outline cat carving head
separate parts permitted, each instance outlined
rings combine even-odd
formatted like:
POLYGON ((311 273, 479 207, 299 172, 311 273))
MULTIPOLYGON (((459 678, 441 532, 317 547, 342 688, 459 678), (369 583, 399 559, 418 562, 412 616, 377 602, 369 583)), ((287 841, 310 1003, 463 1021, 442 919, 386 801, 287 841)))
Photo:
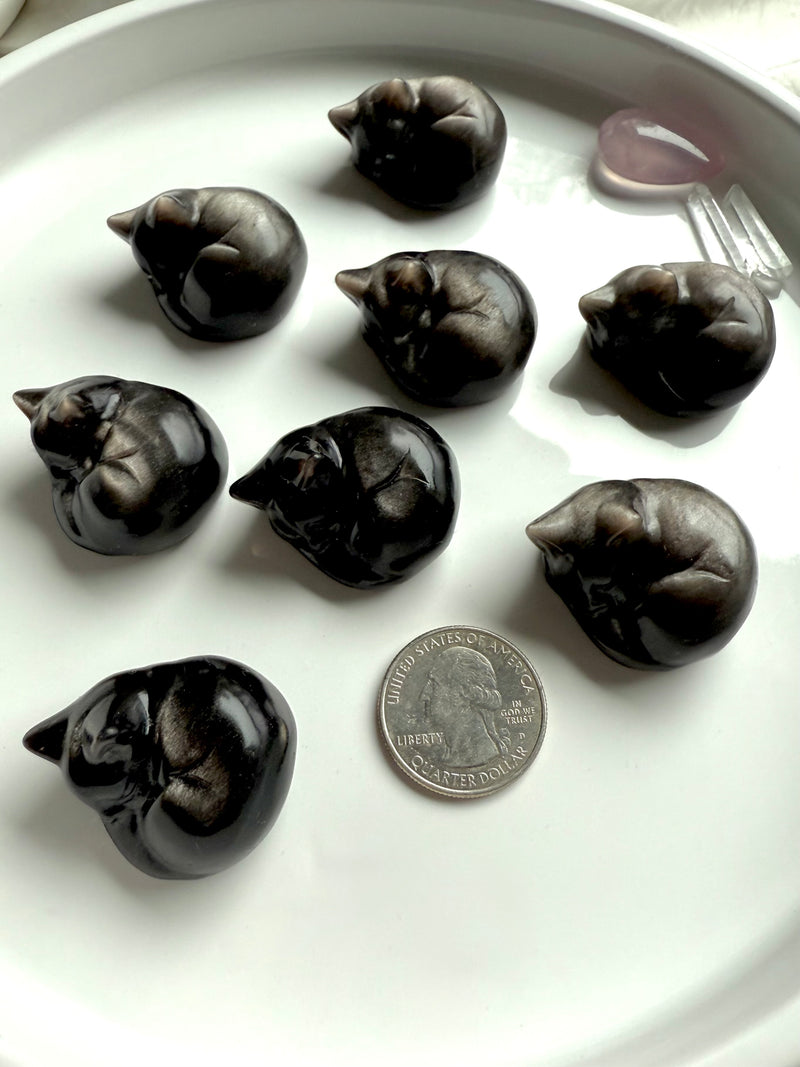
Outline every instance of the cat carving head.
POLYGON ((100 813, 112 810, 126 798, 145 786, 139 779, 153 741, 147 687, 137 686, 121 690, 115 679, 107 679, 83 696, 79 701, 30 730, 25 736, 24 743, 28 750, 60 766, 72 789, 83 801, 100 813))
POLYGON ((18 407, 30 419, 32 443, 49 469, 68 469, 84 466, 88 457, 95 457, 102 441, 103 431, 115 414, 120 401, 120 395, 113 379, 99 377, 92 379, 77 379, 49 389, 25 389, 17 391, 13 398, 18 407))

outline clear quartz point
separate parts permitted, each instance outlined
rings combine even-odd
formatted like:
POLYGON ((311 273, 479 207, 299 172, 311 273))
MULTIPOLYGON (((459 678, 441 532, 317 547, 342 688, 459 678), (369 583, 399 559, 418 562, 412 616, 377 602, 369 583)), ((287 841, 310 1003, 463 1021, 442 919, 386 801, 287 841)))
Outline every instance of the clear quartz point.
POLYGON ((734 183, 720 204, 705 183, 724 168, 724 158, 709 130, 689 125, 683 117, 671 116, 643 108, 628 108, 611 114, 599 127, 597 161, 615 181, 615 190, 624 179, 626 194, 662 195, 670 190, 682 200, 686 196, 686 212, 706 259, 727 264, 747 276, 768 296, 776 296, 792 271, 792 263, 740 185, 734 183))
POLYGON ((694 186, 687 199, 687 215, 707 259, 713 262, 724 262, 746 275, 768 296, 776 295, 792 270, 792 263, 742 188, 737 184, 732 186, 720 204, 706 185, 699 183, 694 186))

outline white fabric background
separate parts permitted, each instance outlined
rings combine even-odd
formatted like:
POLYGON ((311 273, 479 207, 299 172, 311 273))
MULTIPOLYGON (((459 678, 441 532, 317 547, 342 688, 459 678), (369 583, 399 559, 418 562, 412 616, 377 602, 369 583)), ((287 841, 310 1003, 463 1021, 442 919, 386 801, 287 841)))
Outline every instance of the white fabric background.
MULTIPOLYGON (((618 0, 619 5, 661 20, 688 32, 778 81, 793 91, 800 93, 800 0, 618 0)), ((27 0, 20 13, 0 41, 0 56, 54 29, 106 8, 125 2, 134 3, 138 0, 27 0)), ((0 0, 0 10, 4 2, 11 5, 19 0, 0 0)))
POLYGON ((800 93, 800 0, 617 0, 619 5, 660 20, 686 31, 778 81, 796 93, 800 93))

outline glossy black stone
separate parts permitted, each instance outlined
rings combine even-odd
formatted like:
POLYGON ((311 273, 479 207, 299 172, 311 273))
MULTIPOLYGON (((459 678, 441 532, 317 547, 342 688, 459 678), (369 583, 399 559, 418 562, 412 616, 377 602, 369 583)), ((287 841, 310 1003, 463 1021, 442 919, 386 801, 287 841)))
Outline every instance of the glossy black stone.
POLYGON ((295 723, 290 708, 278 690, 261 675, 236 662, 217 657, 200 657, 123 672, 104 679, 64 710, 30 729, 23 743, 32 752, 59 765, 71 791, 99 814, 116 847, 135 867, 157 878, 190 879, 211 875, 241 860, 262 840, 277 819, 291 784, 296 745, 295 723))
POLYGON ((350 141, 354 166, 394 198, 412 206, 428 209, 455 208, 481 197, 495 181, 501 166, 507 138, 506 122, 498 105, 486 92, 472 82, 452 75, 405 79, 395 78, 369 87, 350 103, 331 109, 328 116, 334 127, 350 141))
POLYGON ((458 508, 459 490, 455 459, 447 443, 423 420, 387 407, 364 407, 327 418, 283 436, 250 472, 231 486, 231 496, 265 511, 274 530, 326 574, 347 586, 365 588, 409 577, 440 553, 451 538, 458 508))
POLYGON ((740 518, 721 498, 697 484, 675 479, 635 479, 631 481, 605 481, 588 484, 528 526, 527 534, 544 554, 546 577, 590 638, 607 655, 628 667, 659 669, 679 667, 718 651, 734 636, 750 611, 757 584, 757 559, 752 537, 740 518))
POLYGON ((293 218, 278 202, 259 192, 236 186, 170 190, 157 196, 137 208, 110 216, 108 226, 132 246, 135 260, 147 276, 164 313, 177 328, 198 339, 208 341, 230 341, 261 334, 275 325, 288 311, 297 294, 307 267, 306 244, 293 218))
POLYGON ((105 376, 87 376, 47 389, 26 389, 13 394, 15 402, 30 420, 33 445, 50 473, 55 515, 64 533, 79 546, 107 555, 135 555, 153 553, 181 542, 199 526, 223 487, 227 472, 227 449, 218 428, 200 407, 179 392, 151 384, 105 376))
POLYGON ((490 401, 507 388, 521 373, 530 354, 536 331, 536 314, 533 300, 520 278, 500 261, 471 251, 434 250, 427 252, 402 252, 387 257, 368 267, 338 272, 335 283, 361 309, 364 337, 403 392, 422 403, 443 406, 462 406, 490 401))
POLYGON ((658 412, 673 416, 695 416, 735 406, 752 391, 768 369, 775 347, 774 315, 769 301, 750 280, 726 265, 702 262, 633 266, 615 276, 607 285, 580 298, 579 309, 588 325, 586 334, 591 357, 643 402, 658 412))

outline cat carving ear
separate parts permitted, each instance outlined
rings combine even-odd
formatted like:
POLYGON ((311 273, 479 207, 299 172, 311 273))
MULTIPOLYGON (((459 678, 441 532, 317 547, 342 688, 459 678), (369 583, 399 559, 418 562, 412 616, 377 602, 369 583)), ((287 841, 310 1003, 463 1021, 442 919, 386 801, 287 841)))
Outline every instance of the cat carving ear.
POLYGON ((650 266, 642 269, 637 277, 633 280, 636 288, 658 299, 660 303, 670 304, 677 303, 679 298, 679 289, 677 277, 672 271, 662 266, 650 266))
POLYGON ((197 198, 187 195, 188 191, 182 191, 180 194, 176 192, 168 192, 160 195, 153 199, 148 205, 146 213, 147 221, 151 224, 160 223, 195 226, 199 220, 199 212, 197 206, 197 198))
POLYGON ((386 267, 386 281, 387 295, 401 301, 420 299, 429 296, 433 288, 433 277, 429 268, 423 259, 416 257, 404 257, 390 261, 386 267))
MULTIPOLYGON (((187 200, 186 194, 171 191, 160 195, 147 203, 143 221, 148 227, 152 228, 159 224, 193 227, 199 220, 199 211, 195 200, 187 200)), ((130 244, 135 226, 141 217, 141 208, 137 207, 110 216, 107 220, 108 227, 124 240, 130 244)))
POLYGON ((23 744, 31 752, 44 758, 53 763, 59 764, 63 755, 67 735, 68 715, 66 711, 62 711, 31 728, 23 738, 23 744))
POLYGON ((330 109, 328 113, 328 117, 331 123, 338 132, 347 137, 350 130, 357 122, 359 115, 359 102, 357 98, 347 103, 330 109))
POLYGON ((377 98, 377 102, 384 104, 387 109, 408 113, 416 111, 419 103, 417 95, 407 81, 398 77, 385 82, 381 95, 377 98))
POLYGON ((31 421, 35 418, 43 401, 50 391, 50 389, 23 389, 16 391, 13 395, 13 399, 18 408, 25 414, 27 418, 31 421))
POLYGON ((581 296, 578 303, 579 312, 588 323, 592 323, 610 311, 616 296, 614 287, 610 283, 598 289, 581 296))
POLYGON ((355 303, 359 304, 363 301, 369 289, 372 276, 372 271, 370 267, 344 270, 338 272, 335 277, 335 283, 339 289, 355 303))
POLYGON ((562 553, 565 546, 573 536, 574 532, 570 515, 564 509, 559 509, 529 523, 526 528, 526 533, 530 540, 542 551, 549 555, 562 553))
POLYGON ((107 224, 109 228, 129 244, 138 208, 134 208, 126 211, 117 213, 111 216, 107 220, 107 224))
POLYGON ((631 543, 641 538, 644 531, 643 517, 627 503, 615 501, 601 504, 597 511, 597 529, 605 538, 605 547, 609 548, 621 543, 631 543))

